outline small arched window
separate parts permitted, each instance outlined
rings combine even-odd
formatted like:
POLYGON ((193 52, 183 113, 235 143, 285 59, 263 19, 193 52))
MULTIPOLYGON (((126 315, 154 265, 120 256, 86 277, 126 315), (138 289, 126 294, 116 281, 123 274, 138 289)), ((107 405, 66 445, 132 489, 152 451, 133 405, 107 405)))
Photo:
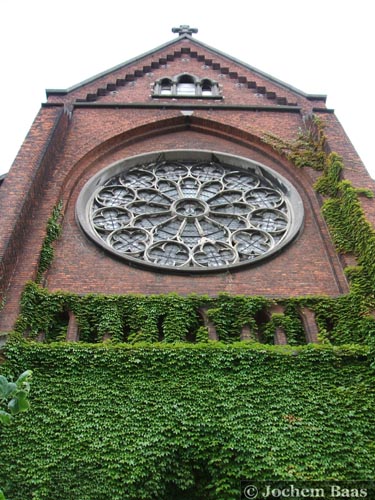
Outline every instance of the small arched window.
POLYGON ((200 78, 191 74, 183 73, 185 74, 176 75, 172 77, 166 76, 155 82, 154 85, 152 97, 194 98, 223 99, 217 82, 208 78, 200 78))
POLYGON ((195 82, 192 76, 188 75, 182 75, 179 79, 177 83, 177 95, 195 95, 196 93, 196 87, 195 82))
POLYGON ((171 79, 165 78, 161 80, 160 85, 160 94, 163 95, 171 95, 172 93, 172 81, 170 80, 171 79))
POLYGON ((202 81, 201 86, 202 92, 202 96, 207 96, 212 95, 212 83, 210 80, 206 79, 202 81))

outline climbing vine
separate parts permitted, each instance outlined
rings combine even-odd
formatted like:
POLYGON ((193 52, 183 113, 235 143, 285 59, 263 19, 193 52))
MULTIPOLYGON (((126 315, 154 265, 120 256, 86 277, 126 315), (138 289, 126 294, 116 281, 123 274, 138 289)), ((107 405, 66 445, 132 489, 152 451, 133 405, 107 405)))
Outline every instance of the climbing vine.
POLYGON ((265 133, 261 139, 268 144, 280 154, 288 159, 298 168, 309 167, 315 170, 320 171, 324 170, 327 155, 325 150, 326 146, 326 137, 324 131, 324 125, 317 117, 313 116, 305 119, 305 126, 300 129, 295 140, 291 141, 286 141, 272 134, 265 133))
POLYGON ((322 296, 290 298, 279 301, 284 311, 281 315, 272 313, 274 301, 265 297, 222 294, 216 297, 194 295, 180 296, 176 294, 144 295, 114 295, 94 294, 80 295, 63 291, 51 292, 31 281, 26 285, 21 301, 21 312, 15 328, 15 335, 52 342, 66 339, 68 325, 71 313, 75 316, 78 325, 79 341, 97 343, 105 341, 116 343, 162 342, 167 343, 208 341, 208 320, 214 328, 217 339, 228 344, 242 340, 273 344, 276 328, 282 329, 289 344, 294 345, 307 343, 301 318, 301 314, 305 306, 315 312, 321 341, 335 344, 366 343, 375 330, 375 319, 368 313, 373 303, 371 295, 363 297, 362 273, 356 268, 350 270, 353 284, 351 293, 337 298, 322 296), (244 329, 248 333, 243 337, 244 329), (356 279, 360 285, 355 285, 356 279))
MULTIPOLYGON (((299 309, 304 306, 310 307, 313 309, 316 303, 316 300, 312 301, 307 299, 292 299, 284 301, 284 306, 285 308, 283 313, 273 313, 270 318, 270 321, 264 326, 263 335, 266 342, 272 344, 274 339, 275 333, 277 329, 281 329, 283 333, 288 332, 287 342, 291 345, 300 345, 306 343, 306 339, 304 330, 299 312, 299 309)), ((322 298, 320 299, 323 301, 326 299, 322 298)))
POLYGON ((314 115, 305 121, 305 128, 301 130, 296 140, 289 142, 268 134, 264 135, 264 141, 299 167, 310 167, 323 173, 314 185, 317 192, 325 197, 322 209, 322 213, 327 223, 334 243, 338 252, 351 254, 356 257, 358 265, 345 270, 350 283, 350 293, 339 298, 316 302, 315 307, 321 340, 338 342, 366 342, 373 343, 375 328, 372 312, 375 308, 375 231, 367 220, 360 201, 360 196, 373 197, 371 190, 355 188, 350 181, 341 179, 344 168, 343 159, 335 153, 327 153, 326 148, 326 138, 322 121, 314 115))
POLYGON ((196 341, 207 339, 207 331, 202 310, 206 310, 207 317, 215 324, 219 338, 226 342, 239 341, 242 327, 248 324, 254 333, 259 329, 256 317, 261 310, 266 312, 271 301, 261 297, 232 296, 222 293, 217 298, 193 294, 185 297, 177 294, 141 295, 118 295, 88 294, 83 296, 66 292, 50 292, 34 282, 29 282, 25 288, 21 302, 21 312, 15 328, 16 334, 26 335, 29 339, 43 338, 48 342, 65 339, 70 311, 75 315, 79 329, 79 337, 81 341, 94 343, 109 339, 113 342, 127 342, 133 344, 139 342, 155 342, 162 341, 168 343, 184 341, 196 341))
POLYGON ((61 203, 56 206, 48 222, 46 237, 42 249, 36 283, 30 283, 26 286, 21 303, 21 311, 15 331, 30 338, 42 338, 49 342, 65 339, 70 314, 74 314, 78 324, 80 341, 97 343, 103 341, 136 343, 141 342, 168 342, 208 340, 207 319, 214 325, 217 336, 221 341, 229 343, 239 340, 246 329, 246 339, 273 343, 275 329, 282 328, 290 344, 305 343, 305 338, 300 313, 301 307, 307 307, 314 311, 319 330, 319 341, 340 344, 350 342, 373 343, 375 327, 372 312, 375 308, 375 231, 366 219, 360 200, 360 196, 373 196, 370 191, 357 189, 348 181, 342 179, 343 161, 339 155, 327 152, 327 142, 322 121, 314 116, 307 118, 296 139, 288 142, 267 133, 262 139, 300 168, 312 168, 322 173, 315 185, 316 191, 324 197, 322 213, 326 221, 338 252, 351 254, 356 257, 358 265, 345 269, 350 283, 350 292, 337 298, 314 297, 283 300, 284 314, 271 314, 272 301, 263 297, 231 296, 224 293, 215 298, 193 296, 183 297, 176 294, 144 296, 128 295, 105 295, 91 294, 80 296, 65 292, 49 292, 38 285, 53 259, 53 243, 60 234, 61 203))
MULTIPOLYGON (((51 292, 34 282, 28 283, 22 296, 21 309, 15 333, 6 345, 6 363, 0 366, 3 373, 16 372, 26 365, 33 370, 35 388, 31 400, 31 409, 18 429, 8 426, 0 431, 0 439, 7 445, 0 448, 0 482, 13 500, 88 499, 136 500, 154 498, 160 500, 231 500, 240 496, 240 479, 322 479, 343 480, 372 478, 375 464, 373 449, 375 404, 371 348, 375 351, 375 319, 371 313, 375 306, 375 234, 361 207, 360 196, 371 194, 358 190, 342 178, 343 164, 339 156, 325 151, 326 141, 322 124, 314 118, 291 144, 269 135, 264 139, 299 167, 311 167, 322 173, 314 188, 325 198, 322 210, 338 251, 355 255, 358 264, 346 269, 351 292, 337 298, 313 296, 279 300, 284 313, 273 313, 274 301, 268 298, 222 294, 216 297, 171 294, 146 296, 89 294, 83 296, 63 291, 51 292), (306 341, 300 313, 305 306, 315 312, 321 344, 302 346, 306 341), (73 314, 78 325, 80 343, 58 342, 65 339, 69 321, 73 314), (270 346, 278 327, 286 333, 287 346, 270 346), (215 328, 219 341, 209 341, 209 328, 215 328), (239 342, 246 329, 248 342, 239 342), (32 341, 44 337, 45 343, 32 341)), ((38 283, 53 258, 53 241, 59 235, 59 213, 55 211, 47 234, 38 274, 38 283)))
POLYGON ((232 296, 223 293, 219 295, 217 300, 210 300, 214 307, 210 307, 207 311, 207 315, 215 324, 217 333, 220 340, 227 342, 231 342, 238 341, 240 333, 243 327, 248 326, 253 336, 253 340, 257 340, 258 325, 256 319, 257 314, 264 310, 269 308, 271 302, 263 297, 232 296))
POLYGON ((61 200, 53 209, 52 214, 47 223, 46 234, 42 247, 40 255, 38 268, 37 273, 36 282, 39 283, 41 282, 44 272, 48 270, 53 260, 54 254, 53 242, 58 238, 61 233, 61 225, 60 221, 62 214, 62 210, 63 206, 61 200))

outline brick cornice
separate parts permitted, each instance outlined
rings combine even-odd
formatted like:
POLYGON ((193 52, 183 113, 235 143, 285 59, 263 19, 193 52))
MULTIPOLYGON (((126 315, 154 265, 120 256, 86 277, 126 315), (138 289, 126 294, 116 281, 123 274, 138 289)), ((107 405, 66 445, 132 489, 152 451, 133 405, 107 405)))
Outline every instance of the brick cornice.
MULTIPOLYGON (((73 104, 73 108, 78 109, 86 108, 99 109, 122 109, 126 108, 135 109, 172 109, 191 110, 195 109, 212 110, 237 110, 254 111, 283 112, 300 113, 301 107, 293 105, 293 106, 284 105, 268 106, 232 104, 195 103, 162 103, 156 102, 146 103, 142 102, 124 103, 111 103, 89 102, 77 102, 73 104)), ((62 106, 62 103, 47 103, 42 103, 42 107, 49 107, 62 106)))

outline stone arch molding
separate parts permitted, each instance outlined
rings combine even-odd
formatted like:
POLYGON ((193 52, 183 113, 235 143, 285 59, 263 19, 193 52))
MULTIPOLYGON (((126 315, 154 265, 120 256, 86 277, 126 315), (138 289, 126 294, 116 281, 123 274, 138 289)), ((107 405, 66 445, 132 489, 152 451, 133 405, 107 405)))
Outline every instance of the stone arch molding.
POLYGON ((233 270, 252 265, 274 256, 285 248, 296 237, 302 226, 304 214, 302 201, 296 188, 286 179, 267 166, 246 158, 216 151, 185 149, 152 152, 123 159, 106 167, 91 178, 80 192, 76 206, 76 218, 86 235, 111 255, 129 264, 143 267, 156 271, 192 274, 233 270))
MULTIPOLYGON (((249 148, 255 148, 264 153, 268 157, 278 161, 281 157, 269 146, 262 142, 261 136, 255 133, 249 132, 229 124, 219 123, 207 117, 202 118, 194 115, 194 107, 191 105, 191 109, 181 110, 179 115, 171 117, 154 120, 127 130, 112 130, 112 135, 108 136, 106 131, 103 131, 103 136, 98 138, 95 144, 89 144, 87 149, 80 151, 80 157, 65 170, 64 180, 61 190, 61 197, 70 199, 76 185, 91 171, 97 167, 98 161, 103 162, 106 157, 110 157, 114 151, 127 148, 129 144, 141 143, 157 136, 163 136, 177 132, 190 131, 210 135, 249 148)), ((301 183, 301 179, 299 179, 300 188, 305 190, 301 183)))

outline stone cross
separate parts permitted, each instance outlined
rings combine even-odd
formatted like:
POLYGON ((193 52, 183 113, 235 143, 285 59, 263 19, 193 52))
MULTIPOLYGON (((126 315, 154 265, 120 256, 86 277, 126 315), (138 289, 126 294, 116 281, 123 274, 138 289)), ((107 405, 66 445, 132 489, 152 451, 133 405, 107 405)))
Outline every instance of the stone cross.
POLYGON ((179 35, 180 36, 186 34, 191 35, 194 33, 198 33, 198 29, 196 28, 190 28, 190 26, 188 25, 180 25, 180 27, 178 28, 172 28, 172 32, 174 33, 178 33, 179 35))

